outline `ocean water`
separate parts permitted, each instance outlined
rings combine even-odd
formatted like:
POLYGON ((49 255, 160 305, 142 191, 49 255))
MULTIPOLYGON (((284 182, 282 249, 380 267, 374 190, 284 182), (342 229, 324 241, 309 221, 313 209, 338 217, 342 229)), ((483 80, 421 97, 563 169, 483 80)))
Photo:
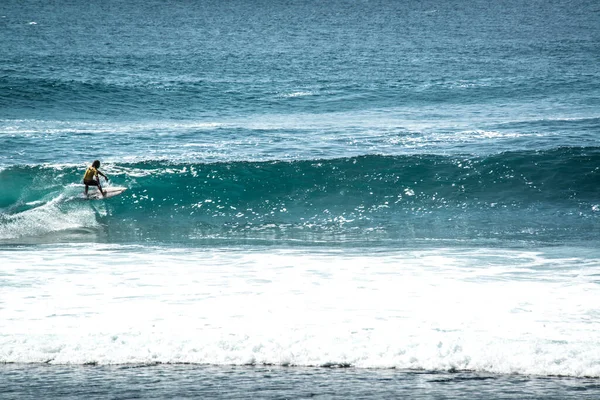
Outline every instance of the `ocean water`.
POLYGON ((377 0, 87 1, 4 0, 0 5, 0 398, 378 398, 597 399, 600 395, 600 5, 593 1, 381 1, 377 0), (86 167, 97 158, 110 179, 106 186, 128 188, 121 196, 103 200, 86 200, 81 180, 86 167))

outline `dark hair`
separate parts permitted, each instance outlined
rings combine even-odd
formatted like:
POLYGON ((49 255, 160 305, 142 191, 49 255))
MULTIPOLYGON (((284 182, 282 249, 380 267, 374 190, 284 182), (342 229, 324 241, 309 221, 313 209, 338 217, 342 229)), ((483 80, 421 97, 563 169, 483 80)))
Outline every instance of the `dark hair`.
POLYGON ((95 160, 92 165, 95 168, 99 168, 100 166, 100 162, 99 160, 95 160))

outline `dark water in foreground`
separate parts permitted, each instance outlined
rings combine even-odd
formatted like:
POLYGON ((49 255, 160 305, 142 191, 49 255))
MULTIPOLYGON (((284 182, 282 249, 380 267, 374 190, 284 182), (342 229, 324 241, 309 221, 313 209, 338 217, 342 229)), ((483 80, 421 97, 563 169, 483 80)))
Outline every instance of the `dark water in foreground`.
POLYGON ((350 368, 295 368, 260 366, 201 366, 179 365, 121 366, 36 366, 7 364, 0 367, 0 390, 3 399, 29 399, 50 398, 73 399, 87 398, 104 399, 156 399, 179 398, 242 399, 388 399, 395 398, 420 399, 597 399, 600 394, 600 382, 596 379, 580 378, 497 375, 465 372, 456 373, 438 372, 386 370, 365 370, 350 368))

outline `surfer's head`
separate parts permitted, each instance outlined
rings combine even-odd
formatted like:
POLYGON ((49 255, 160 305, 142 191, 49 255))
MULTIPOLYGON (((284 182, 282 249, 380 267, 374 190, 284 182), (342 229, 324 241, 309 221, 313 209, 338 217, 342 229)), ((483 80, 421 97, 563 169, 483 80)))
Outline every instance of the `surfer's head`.
POLYGON ((92 165, 95 168, 99 168, 100 166, 100 162, 99 160, 95 160, 92 165))

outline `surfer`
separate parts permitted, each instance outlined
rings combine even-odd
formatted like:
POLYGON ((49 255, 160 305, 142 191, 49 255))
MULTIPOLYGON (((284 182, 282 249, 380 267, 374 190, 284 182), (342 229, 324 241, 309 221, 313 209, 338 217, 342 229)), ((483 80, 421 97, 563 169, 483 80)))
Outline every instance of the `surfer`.
POLYGON ((100 160, 95 160, 90 167, 88 167, 84 175, 83 182, 85 185, 85 193, 86 197, 88 194, 88 190, 89 186, 96 186, 105 198, 106 195, 106 191, 103 191, 100 184, 100 180, 99 175, 103 177, 107 182, 109 178, 99 170, 100 166, 100 160))

